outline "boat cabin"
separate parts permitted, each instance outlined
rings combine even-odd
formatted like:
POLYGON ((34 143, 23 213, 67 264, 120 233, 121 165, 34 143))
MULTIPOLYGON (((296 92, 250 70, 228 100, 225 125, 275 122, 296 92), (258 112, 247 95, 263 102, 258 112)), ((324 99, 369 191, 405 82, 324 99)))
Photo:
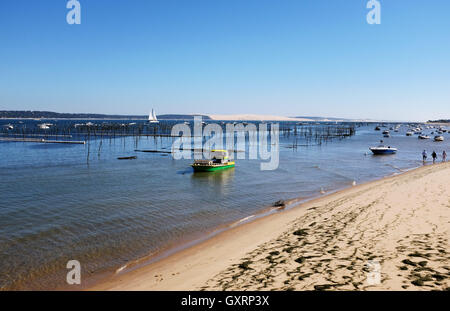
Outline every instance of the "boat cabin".
POLYGON ((225 150, 211 150, 210 154, 210 158, 213 163, 222 164, 227 163, 229 160, 229 156, 227 151, 225 150))
POLYGON ((203 160, 195 160, 191 166, 193 167, 195 171, 212 171, 227 168, 234 167, 235 162, 229 160, 228 152, 225 150, 211 150, 209 153, 209 159, 203 160))

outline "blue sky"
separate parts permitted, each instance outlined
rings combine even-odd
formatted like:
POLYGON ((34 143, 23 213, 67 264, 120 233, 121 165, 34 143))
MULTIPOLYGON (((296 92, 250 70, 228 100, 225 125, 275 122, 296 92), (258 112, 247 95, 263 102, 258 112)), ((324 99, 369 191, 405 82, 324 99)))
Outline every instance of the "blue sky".
POLYGON ((0 110, 48 110, 62 112, 77 112, 145 114, 153 107, 159 113, 256 113, 295 116, 301 115, 400 120, 423 120, 443 117, 450 118, 450 0, 381 0, 381 25, 370 25, 366 23, 367 0, 91 0, 81 0, 81 25, 67 25, 66 20, 66 0, 27 1, 23 0, 1 0, 0 8, 0 110))

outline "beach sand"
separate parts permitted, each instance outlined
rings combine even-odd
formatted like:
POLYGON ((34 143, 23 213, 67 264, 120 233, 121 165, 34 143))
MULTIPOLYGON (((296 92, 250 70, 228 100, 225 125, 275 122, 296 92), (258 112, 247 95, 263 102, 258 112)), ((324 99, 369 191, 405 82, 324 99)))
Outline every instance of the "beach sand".
POLYGON ((180 251, 159 261, 123 274, 116 275, 87 290, 435 290, 450 289, 450 256, 449 252, 450 226, 450 163, 425 166, 399 175, 356 186, 301 204, 294 208, 276 213, 228 230, 192 247, 180 251))

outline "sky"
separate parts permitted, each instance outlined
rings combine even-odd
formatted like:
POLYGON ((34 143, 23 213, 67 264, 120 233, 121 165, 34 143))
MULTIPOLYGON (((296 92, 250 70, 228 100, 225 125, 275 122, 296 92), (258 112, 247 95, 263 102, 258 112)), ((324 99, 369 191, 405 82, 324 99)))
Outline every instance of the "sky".
POLYGON ((70 25, 66 22, 67 0, 1 0, 0 5, 0 110, 41 110, 65 112, 145 115, 153 107, 158 114, 181 113, 230 114, 267 114, 287 116, 316 116, 394 120, 424 120, 450 117, 450 0, 381 0, 381 25, 369 25, 366 20, 368 0, 87 0, 81 0, 81 25, 70 25))

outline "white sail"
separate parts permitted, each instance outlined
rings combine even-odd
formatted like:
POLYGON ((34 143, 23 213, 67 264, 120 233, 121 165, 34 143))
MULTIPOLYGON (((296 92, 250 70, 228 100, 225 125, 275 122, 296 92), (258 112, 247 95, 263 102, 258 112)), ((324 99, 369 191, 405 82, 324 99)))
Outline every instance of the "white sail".
POLYGON ((148 121, 151 123, 158 123, 159 121, 157 119, 156 114, 153 108, 152 110, 149 114, 148 121))

